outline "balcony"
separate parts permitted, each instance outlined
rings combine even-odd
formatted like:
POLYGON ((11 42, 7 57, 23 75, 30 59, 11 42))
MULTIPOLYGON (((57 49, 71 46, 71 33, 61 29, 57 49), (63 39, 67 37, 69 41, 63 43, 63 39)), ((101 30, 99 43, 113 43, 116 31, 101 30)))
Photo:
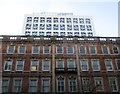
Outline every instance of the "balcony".
POLYGON ((65 73, 65 68, 55 68, 55 72, 58 73, 65 73))

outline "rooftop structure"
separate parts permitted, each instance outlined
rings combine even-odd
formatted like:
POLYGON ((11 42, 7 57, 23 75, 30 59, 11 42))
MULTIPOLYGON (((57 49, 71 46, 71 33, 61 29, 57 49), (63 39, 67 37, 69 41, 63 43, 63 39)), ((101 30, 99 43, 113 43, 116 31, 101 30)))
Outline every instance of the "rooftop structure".
POLYGON ((93 36, 95 35, 94 24, 93 26, 93 21, 92 17, 88 16, 83 16, 73 15, 73 13, 61 13, 44 12, 40 13, 36 13, 30 14, 26 14, 24 18, 23 30, 23 34, 26 35, 43 36, 93 36))

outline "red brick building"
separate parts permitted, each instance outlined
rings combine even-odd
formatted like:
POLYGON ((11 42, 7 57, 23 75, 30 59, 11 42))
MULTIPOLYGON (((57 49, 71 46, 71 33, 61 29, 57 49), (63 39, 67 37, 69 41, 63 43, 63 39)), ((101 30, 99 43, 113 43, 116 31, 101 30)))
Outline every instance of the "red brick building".
POLYGON ((63 37, 56 37, 30 36, 1 36, 2 44, 1 42, 2 57, 1 55, 2 69, 2 92, 3 94, 10 93, 8 94, 18 93, 22 94, 23 92, 24 94, 31 93, 64 93, 75 93, 73 94, 84 92, 90 92, 94 93, 98 92, 105 93, 120 93, 120 38, 118 37, 63 37))

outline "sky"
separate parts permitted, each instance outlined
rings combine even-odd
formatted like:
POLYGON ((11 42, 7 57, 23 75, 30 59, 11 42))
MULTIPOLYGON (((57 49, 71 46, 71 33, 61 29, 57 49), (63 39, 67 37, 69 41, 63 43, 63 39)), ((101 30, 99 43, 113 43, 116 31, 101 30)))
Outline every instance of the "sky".
POLYGON ((22 30, 23 26, 24 16, 26 14, 38 13, 45 12, 56 12, 73 13, 74 15, 87 16, 92 16, 93 18, 96 35, 96 36, 111 37, 117 37, 118 35, 118 1, 120 0, 0 0, 0 35, 22 35, 22 30))

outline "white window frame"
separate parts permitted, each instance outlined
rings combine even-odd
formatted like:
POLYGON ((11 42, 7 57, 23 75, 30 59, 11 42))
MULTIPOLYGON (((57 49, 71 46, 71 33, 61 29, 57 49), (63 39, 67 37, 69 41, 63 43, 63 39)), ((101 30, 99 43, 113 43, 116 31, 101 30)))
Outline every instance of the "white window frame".
POLYGON ((88 71, 89 70, 88 61, 87 59, 81 59, 80 61, 80 65, 81 71, 88 71), (82 65, 82 61, 84 60, 85 62, 86 60, 87 70, 83 70, 82 67, 83 69, 82 65))
POLYGON ((56 68, 61 68, 60 67, 58 67, 58 62, 61 61, 63 62, 61 63, 63 67, 62 68, 64 68, 64 60, 60 59, 57 59, 56 62, 56 68))
POLYGON ((10 78, 2 78, 2 92, 6 92, 8 92, 9 88, 9 86, 10 78), (6 86, 6 90, 4 91, 3 90, 3 80, 8 80, 7 85, 4 86, 5 88, 6 86))
POLYGON ((91 24, 91 19, 87 18, 85 20, 86 24, 91 24))
POLYGON ((19 59, 16 61, 16 71, 23 71, 24 70, 24 60, 20 60, 22 59, 19 60, 19 59), (22 66, 22 69, 21 70, 17 69, 18 65, 18 61, 22 61, 23 61, 22 64, 23 62, 22 66))
MULTIPOLYGON (((34 86, 34 87, 36 87, 36 91, 34 91, 34 92, 37 92, 38 89, 38 79, 37 78, 29 78, 29 90, 28 90, 29 92, 33 92, 33 91, 31 91, 31 89, 30 89, 30 82, 31 80, 36 80, 36 86, 34 86)), ((32 87, 33 87, 33 86, 32 87)))
POLYGON ((91 59, 92 65, 93 72, 94 71, 100 71, 100 64, 99 59, 91 59), (95 69, 94 68, 93 60, 94 61, 97 60, 98 69, 97 70, 95 69))
POLYGON ((57 76, 56 81, 57 87, 56 85, 57 91, 58 92, 65 92, 65 78, 60 76, 61 77, 58 77, 57 76), (64 85, 64 90, 62 91, 58 91, 58 79, 60 79, 58 78, 63 79, 64 84, 63 87, 64 85))
POLYGON ((78 18, 73 18, 73 23, 76 23, 74 24, 78 23, 78 18))
POLYGON ((115 77, 110 77, 108 78, 109 80, 109 84, 112 91, 113 92, 117 92, 118 90, 117 78, 115 77), (112 79, 114 79, 116 87, 117 90, 113 90, 111 86, 110 81, 112 79))
POLYGON ((82 45, 79 47, 79 53, 82 54, 86 54, 86 46, 82 45), (80 47, 84 47, 85 51, 85 53, 81 53, 80 50, 81 52, 80 47))
POLYGON ((32 17, 27 17, 26 20, 26 22, 29 22, 27 23, 32 22, 32 17))
POLYGON ((7 48, 7 53, 9 54, 13 54, 15 50, 15 46, 16 45, 8 45, 7 48), (10 46, 14 46, 13 48, 13 52, 9 52, 9 50, 10 46))
POLYGON ((46 19, 46 23, 52 23, 52 17, 47 17, 46 19))
POLYGON ((110 59, 105 59, 104 61, 106 69, 106 71, 113 71, 113 69, 112 60, 110 59), (107 62, 110 61, 111 67, 111 69, 109 69, 106 65, 106 60, 107 62))
POLYGON ((104 89, 103 78, 101 77, 94 77, 95 86, 96 86, 96 91, 104 91, 104 89), (98 79, 101 80, 101 90, 97 89, 98 86, 99 88, 99 85, 97 85, 97 81, 98 79))
POLYGON ((40 17, 40 23, 45 23, 45 17, 40 17))
POLYGON ((38 71, 39 67, 39 60, 35 59, 33 59, 31 60, 30 71, 38 71), (36 67, 35 67, 36 66, 32 64, 33 62, 31 61, 36 61, 37 63, 36 67), (33 67, 38 68, 36 69, 32 69, 32 67, 33 67))
POLYGON ((38 30, 38 24, 33 24, 33 30, 38 30))
POLYGON ((49 46, 44 46, 43 49, 43 53, 45 54, 49 54, 51 50, 51 47, 49 46), (48 47, 49 48, 49 52, 47 53, 45 53, 45 47, 48 47))
POLYGON ((87 31, 92 31, 92 26, 90 25, 86 25, 87 29, 87 31))
POLYGON ((39 27, 40 30, 45 30, 45 24, 40 24, 39 27))
POLYGON ((91 78, 89 77, 82 77, 81 81, 82 79, 83 91, 86 92, 90 92, 90 90, 91 78), (86 87, 86 88, 85 89, 85 87, 86 87), (86 90, 88 91, 85 91, 86 90))
POLYGON ((50 69, 51 65, 50 67, 51 63, 50 65, 51 61, 48 59, 44 59, 43 61, 42 59, 42 71, 50 71, 50 69), (47 70, 44 69, 44 61, 46 61, 47 60, 49 63, 49 69, 47 70))
MULTIPOLYGON (((77 85, 77 78, 73 77, 69 77, 71 78, 68 78, 68 80, 69 92, 77 92, 78 91, 77 88, 78 88, 77 85), (73 79, 71 80, 75 79, 76 89, 76 91, 71 91, 70 88, 70 79, 73 79)), ((72 83, 72 88, 73 86, 73 81, 72 83)))
POLYGON ((31 28, 31 24, 29 24, 27 23, 25 28, 26 30, 30 30, 31 28))
POLYGON ((18 53, 21 54, 24 54, 26 51, 26 46, 24 45, 19 45, 18 49, 18 53), (20 51, 20 46, 25 46, 24 52, 22 53, 20 51))
POLYGON ((120 59, 117 59, 115 60, 117 69, 120 70, 120 67, 119 69, 120 65, 119 66, 118 68, 118 60, 120 64, 120 60, 120 59))
POLYGON ((84 24, 85 23, 84 20, 86 19, 80 18, 79 17, 79 22, 80 24, 84 24))
MULTIPOLYGON (((40 48, 40 46, 38 45, 33 45, 32 48, 32 54, 39 54, 40 48), (34 52, 34 47, 37 46, 38 48, 38 52, 36 52, 38 53, 34 52)), ((36 51, 36 50, 35 49, 35 51, 36 51)))
POLYGON ((67 68, 71 68, 69 67, 71 61, 73 61, 73 67, 72 68, 76 68, 75 60, 73 59, 68 59, 67 62, 67 68))
POLYGON ((114 54, 119 54, 120 53, 119 50, 120 50, 119 47, 114 45, 112 48, 113 55, 114 54), (119 53, 115 53, 113 49, 113 47, 116 47, 118 52, 119 53))
POLYGON ((105 54, 109 54, 110 53, 109 48, 109 47, 105 45, 103 46, 102 47, 102 53, 105 54), (103 47, 107 47, 107 52, 109 53, 104 53, 104 51, 103 47))
POLYGON ((56 17, 53 18, 53 23, 58 23, 58 18, 56 17))
POLYGON ((21 92, 22 86, 22 78, 14 78, 13 81, 13 87, 12 91, 15 92, 21 92), (20 90, 19 91, 15 91, 15 89, 17 86, 16 87, 15 80, 21 80, 20 85, 18 87, 20 87, 20 90))
POLYGON ((60 29, 61 31, 65 31, 65 25, 64 24, 60 24, 60 29))
POLYGON ((56 53, 58 54, 62 54, 63 52, 63 46, 61 45, 62 46, 58 46, 60 45, 56 46, 56 53), (58 47, 62 47, 62 52, 60 53, 58 53, 57 49, 58 51, 58 47))
POLYGON ((50 92, 50 86, 51 88, 50 83, 50 78, 42 78, 41 81, 42 82, 41 87, 41 92, 50 92), (43 80, 48 80, 49 82, 48 86, 45 87, 49 87, 48 90, 49 91, 44 91, 43 88, 43 80))
POLYGON ((59 28, 58 24, 54 24, 53 26, 53 30, 59 30, 59 28))
POLYGON ((46 24, 46 30, 52 30, 52 24, 46 24))
POLYGON ((74 46, 67 46, 67 54, 71 54, 75 53, 74 52, 74 46), (72 47, 72 53, 71 52, 69 53, 68 48, 71 47, 72 47))
POLYGON ((34 17, 33 21, 34 23, 38 23, 39 21, 39 17, 34 17))
POLYGON ((42 32, 41 30, 39 33, 40 36, 43 36, 44 34, 43 30, 42 32))
POLYGON ((85 31, 86 29, 85 25, 80 25, 80 31, 85 31))
POLYGON ((12 66, 13 60, 9 59, 11 60, 5 60, 4 63, 4 71, 11 71, 12 70, 12 66), (5 66, 7 62, 7 61, 11 61, 11 65, 9 70, 7 70, 9 69, 5 70, 5 66))
POLYGON ((92 45, 89 47, 89 51, 91 55, 93 55, 97 53, 96 45, 92 45), (91 47, 95 47, 95 53, 91 53, 91 47))

